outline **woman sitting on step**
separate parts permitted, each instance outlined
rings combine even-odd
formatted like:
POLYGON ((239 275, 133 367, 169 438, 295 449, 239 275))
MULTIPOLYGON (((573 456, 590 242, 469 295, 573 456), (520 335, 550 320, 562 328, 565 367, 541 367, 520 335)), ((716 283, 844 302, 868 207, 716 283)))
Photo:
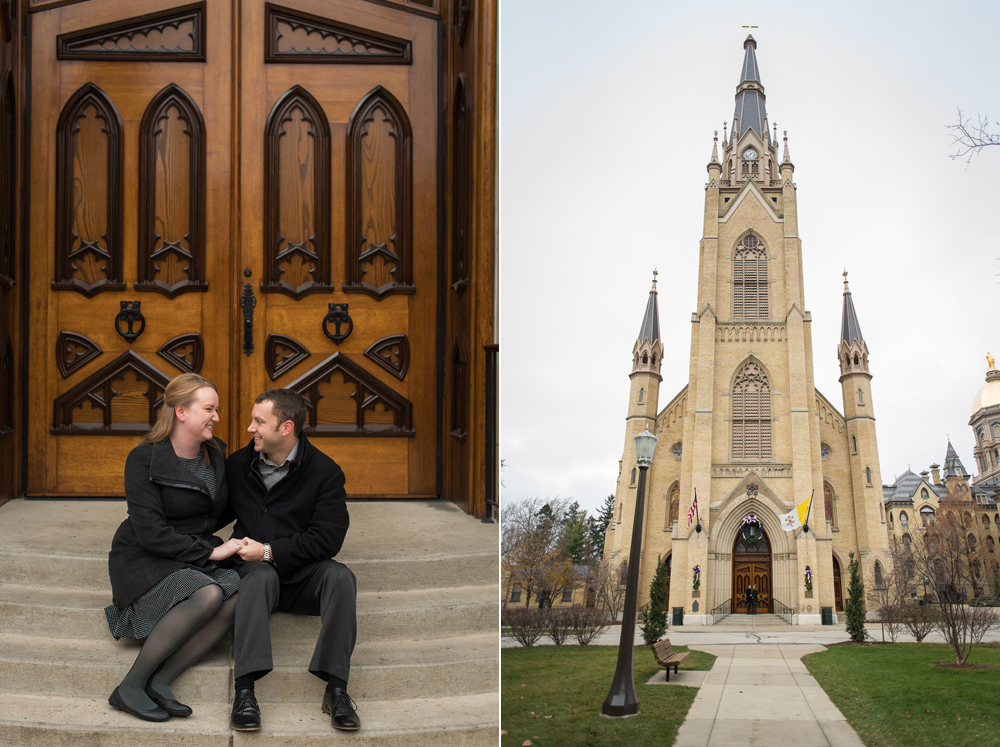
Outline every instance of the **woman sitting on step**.
POLYGON ((233 624, 239 577, 235 571, 221 568, 218 563, 236 553, 245 543, 237 538, 224 542, 213 533, 227 502, 224 462, 225 444, 213 436, 213 426, 219 421, 216 386, 196 374, 188 373, 176 377, 165 389, 159 420, 127 457, 124 478, 129 517, 116 530, 108 560, 114 602, 104 610, 113 637, 146 639, 130 671, 109 698, 110 706, 149 721, 165 721, 171 716, 189 716, 192 709, 176 700, 169 684, 203 657, 227 634, 233 624))

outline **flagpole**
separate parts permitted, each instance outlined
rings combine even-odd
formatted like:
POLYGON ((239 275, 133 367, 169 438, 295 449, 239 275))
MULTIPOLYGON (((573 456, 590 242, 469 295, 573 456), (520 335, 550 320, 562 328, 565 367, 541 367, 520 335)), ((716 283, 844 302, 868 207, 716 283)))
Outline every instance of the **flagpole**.
POLYGON ((697 500, 697 490, 695 487, 694 492, 694 502, 696 514, 696 533, 700 533, 702 531, 702 527, 700 521, 700 514, 698 505, 697 500))
POLYGON ((809 503, 807 507, 807 514, 803 527, 804 533, 808 533, 809 530, 808 521, 811 510, 812 501, 814 494, 814 488, 810 495, 809 503))

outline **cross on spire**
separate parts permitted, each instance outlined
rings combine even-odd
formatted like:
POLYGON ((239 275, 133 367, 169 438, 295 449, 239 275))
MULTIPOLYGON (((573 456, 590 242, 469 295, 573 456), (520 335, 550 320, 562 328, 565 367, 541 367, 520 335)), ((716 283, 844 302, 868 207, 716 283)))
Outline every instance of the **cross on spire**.
POLYGON ((750 29, 757 28, 759 27, 756 25, 751 25, 747 24, 749 25, 744 25, 741 27, 750 29))

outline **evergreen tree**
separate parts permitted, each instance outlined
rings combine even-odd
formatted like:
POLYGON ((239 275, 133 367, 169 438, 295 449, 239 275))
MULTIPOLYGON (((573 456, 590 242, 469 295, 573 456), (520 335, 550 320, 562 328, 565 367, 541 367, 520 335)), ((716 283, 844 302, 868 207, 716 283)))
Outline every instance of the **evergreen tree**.
POLYGON ((570 558, 573 565, 581 565, 588 561, 591 554, 587 534, 587 512, 580 509, 578 502, 574 501, 567 510, 563 522, 561 541, 564 551, 570 558))
POLYGON ((611 493, 606 499, 595 517, 588 517, 587 524, 588 537, 596 560, 600 561, 604 555, 604 544, 606 531, 614 517, 615 499, 611 493))
POLYGON ((668 576, 667 575, 667 567, 662 558, 658 562, 655 574, 650 587, 650 601, 647 609, 642 612, 639 626, 642 632, 645 643, 650 646, 660 640, 668 628, 668 621, 666 609, 668 576))
POLYGON ((851 551, 849 566, 850 581, 848 598, 846 604, 846 628, 853 642, 862 642, 866 639, 865 616, 864 585, 861 581, 859 563, 851 551))

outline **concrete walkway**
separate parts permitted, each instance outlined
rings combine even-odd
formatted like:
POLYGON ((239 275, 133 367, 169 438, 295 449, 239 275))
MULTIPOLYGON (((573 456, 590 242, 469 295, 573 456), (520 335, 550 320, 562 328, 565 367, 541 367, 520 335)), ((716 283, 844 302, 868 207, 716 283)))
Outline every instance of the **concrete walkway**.
POLYGON ((758 644, 754 645, 695 645, 691 647, 719 657, 704 681, 684 723, 680 727, 674 747, 863 747, 863 742, 808 671, 800 658, 806 654, 825 650, 823 645, 758 644))

